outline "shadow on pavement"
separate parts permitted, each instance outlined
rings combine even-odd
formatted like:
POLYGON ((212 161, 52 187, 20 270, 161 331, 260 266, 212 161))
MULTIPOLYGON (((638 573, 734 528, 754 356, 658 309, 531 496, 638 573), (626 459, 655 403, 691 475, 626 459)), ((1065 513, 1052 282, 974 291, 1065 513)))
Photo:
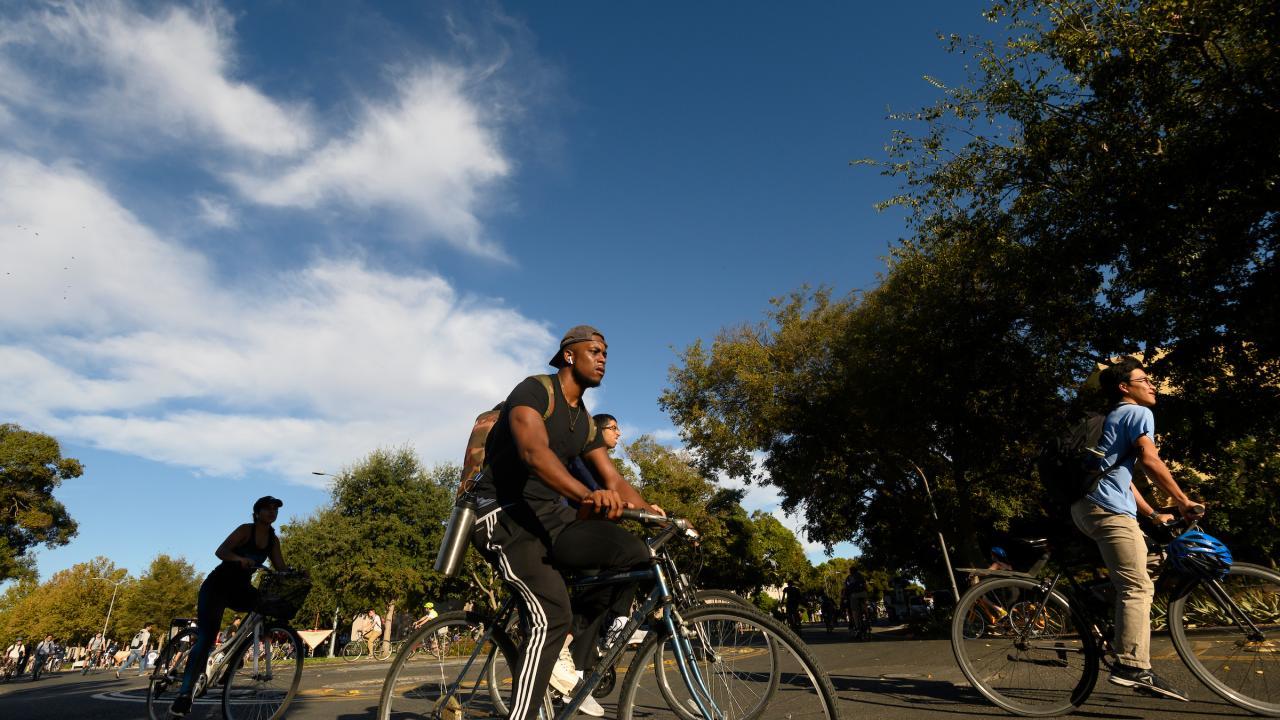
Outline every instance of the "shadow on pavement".
MULTIPOLYGON (((902 717, 910 717, 909 711, 988 717, 1015 717, 992 704, 973 689, 947 681, 924 678, 847 676, 831 675, 830 679, 842 701, 863 706, 870 705, 907 711, 902 717)), ((1124 720, 1138 720, 1155 716, 1151 709, 1135 706, 1143 700, 1128 691, 1114 692, 1100 686, 1096 689, 1083 709, 1073 712, 1070 717, 1105 718, 1124 720)), ((1161 708, 1160 717, 1240 717, 1249 714, 1221 701, 1193 701, 1189 703, 1154 701, 1161 708)))

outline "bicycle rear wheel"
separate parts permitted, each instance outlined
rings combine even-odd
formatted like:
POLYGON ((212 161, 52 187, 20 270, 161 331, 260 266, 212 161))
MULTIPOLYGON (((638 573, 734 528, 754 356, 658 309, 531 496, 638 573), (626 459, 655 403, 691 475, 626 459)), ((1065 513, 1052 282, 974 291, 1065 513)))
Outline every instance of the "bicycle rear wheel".
POLYGON ((282 716, 296 694, 302 676, 303 664, 302 641, 295 631, 286 627, 263 627, 260 648, 250 648, 248 653, 241 653, 228 670, 222 701, 223 712, 225 720, 274 720, 282 716), (279 655, 286 655, 281 659, 274 659, 279 655))
POLYGON ((696 632, 682 647, 689 660, 689 683, 685 683, 681 665, 677 660, 675 640, 665 633, 652 633, 636 652, 623 684, 618 703, 618 720, 631 720, 635 717, 704 717, 702 707, 723 720, 782 717, 803 720, 840 717, 835 694, 828 677, 806 647, 795 635, 774 620, 740 606, 725 604, 699 606, 679 611, 686 625, 696 632), (668 682, 664 691, 658 667, 671 663, 664 673, 669 679, 675 672, 682 680, 668 682))
POLYGON ((959 667, 972 685, 991 702, 1014 714, 1031 717, 1049 717, 1067 713, 1084 704, 1097 680, 1099 657, 1091 628, 1074 614, 1066 599, 1056 590, 1046 597, 1038 583, 1026 579, 1000 577, 984 580, 963 594, 953 616, 950 642, 959 667), (995 623, 983 622, 982 632, 975 631, 976 618, 997 617, 995 623))
POLYGON ((148 682, 148 690, 146 702, 148 714, 151 720, 169 720, 169 709, 180 688, 186 668, 188 656, 197 639, 197 630, 189 628, 180 632, 167 642, 157 659, 148 682))
MULTIPOLYGON (((490 618, 481 614, 457 611, 442 614, 422 626, 405 640, 392 662, 382 688, 377 717, 381 720, 396 718, 431 718, 437 720, 451 720, 455 718, 506 720, 519 654, 502 628, 495 628, 488 634, 490 618)), ((548 720, 552 717, 548 700, 544 698, 543 716, 548 720)))
POLYGON ((1265 716, 1280 717, 1280 574, 1260 566, 1244 563, 1234 563, 1225 579, 1210 583, 1200 582, 1186 595, 1171 602, 1169 607, 1170 631, 1175 649, 1192 672, 1217 695, 1240 707, 1265 716))

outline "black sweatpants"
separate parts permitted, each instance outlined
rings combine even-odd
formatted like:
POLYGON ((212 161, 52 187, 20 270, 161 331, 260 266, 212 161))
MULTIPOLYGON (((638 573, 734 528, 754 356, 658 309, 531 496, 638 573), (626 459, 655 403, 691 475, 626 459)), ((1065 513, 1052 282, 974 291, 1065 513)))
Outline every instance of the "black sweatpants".
POLYGON ((478 550, 491 562, 518 597, 526 640, 514 682, 510 720, 535 720, 557 658, 572 625, 575 637, 572 649, 578 669, 586 666, 608 608, 625 615, 634 595, 635 585, 605 585, 576 592, 572 604, 560 569, 625 570, 644 566, 651 560, 647 544, 614 523, 603 520, 552 522, 551 530, 531 515, 508 509, 496 510, 478 518, 472 539, 478 550))

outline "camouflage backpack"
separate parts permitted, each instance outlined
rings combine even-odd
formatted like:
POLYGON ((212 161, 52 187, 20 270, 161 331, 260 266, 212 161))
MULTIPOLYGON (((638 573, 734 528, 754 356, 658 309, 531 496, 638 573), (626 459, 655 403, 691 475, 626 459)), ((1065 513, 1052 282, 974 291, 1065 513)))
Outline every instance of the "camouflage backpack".
MULTIPOLYGON (((493 408, 478 415, 468 441, 464 469, 464 476, 459 488, 459 494, 470 490, 476 479, 476 472, 485 468, 485 445, 489 434, 499 417, 504 403, 500 403, 493 408)), ((551 375, 536 375, 531 377, 537 380, 546 390, 548 398, 547 408, 541 415, 545 424, 555 410, 555 398, 551 375)), ((584 450, 596 439, 597 430, 593 418, 588 414, 588 437, 583 446, 584 450)))

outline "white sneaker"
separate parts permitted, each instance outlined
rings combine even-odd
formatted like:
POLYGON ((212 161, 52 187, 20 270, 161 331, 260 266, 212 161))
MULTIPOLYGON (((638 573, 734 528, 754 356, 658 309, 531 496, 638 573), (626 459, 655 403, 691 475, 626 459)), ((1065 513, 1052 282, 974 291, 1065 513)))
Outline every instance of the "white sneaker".
POLYGON ((636 629, 633 633, 628 641, 628 645, 638 645, 644 641, 648 634, 648 631, 640 629, 636 629))
POLYGON ((568 645, 560 651, 559 657, 554 666, 550 681, 550 685, 563 694, 570 696, 579 679, 568 645))
POLYGON ((593 696, 588 694, 577 710, 582 714, 594 717, 602 717, 606 714, 604 709, 593 696))

